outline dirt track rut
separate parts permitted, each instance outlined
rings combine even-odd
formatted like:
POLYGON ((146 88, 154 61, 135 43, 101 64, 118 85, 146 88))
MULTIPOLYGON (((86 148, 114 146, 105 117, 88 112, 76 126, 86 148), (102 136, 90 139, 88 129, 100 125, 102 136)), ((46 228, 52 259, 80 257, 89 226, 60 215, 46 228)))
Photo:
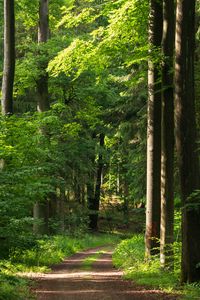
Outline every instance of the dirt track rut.
POLYGON ((84 270, 83 266, 83 262, 85 258, 92 256, 103 248, 95 248, 74 255, 70 258, 63 261, 63 263, 54 266, 51 273, 41 275, 41 277, 37 279, 36 299, 41 300, 116 300, 174 300, 179 298, 176 296, 165 294, 157 290, 147 290, 142 287, 138 287, 133 283, 127 280, 122 279, 122 272, 116 269, 112 265, 112 251, 106 249, 102 255, 92 264, 92 268, 89 270, 84 270))

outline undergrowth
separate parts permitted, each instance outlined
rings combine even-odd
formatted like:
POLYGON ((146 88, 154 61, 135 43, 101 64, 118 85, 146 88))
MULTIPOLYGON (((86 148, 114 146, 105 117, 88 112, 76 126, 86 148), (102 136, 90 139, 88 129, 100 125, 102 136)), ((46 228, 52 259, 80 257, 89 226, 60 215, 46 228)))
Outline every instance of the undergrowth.
POLYGON ((75 238, 66 236, 53 236, 51 237, 47 236, 37 240, 34 247, 26 250, 21 250, 17 248, 12 250, 10 256, 9 260, 0 260, 0 300, 25 300, 32 299, 32 296, 30 292, 30 280, 20 275, 25 272, 43 272, 47 271, 51 265, 58 263, 67 257, 75 253, 88 248, 111 244, 116 244, 120 239, 115 235, 101 234, 97 235, 85 234, 84 237, 75 238))
POLYGON ((144 242, 144 235, 134 235, 131 239, 123 240, 117 247, 113 255, 113 262, 116 267, 122 268, 125 272, 125 278, 133 280, 140 285, 141 285, 153 288, 157 288, 167 292, 177 293, 182 295, 181 299, 194 300, 200 300, 200 284, 188 284, 181 286, 179 282, 180 274, 180 264, 181 244, 178 242, 175 243, 174 248, 174 271, 164 270, 160 267, 159 257, 157 256, 153 257, 150 261, 145 261, 144 256, 145 249, 144 242))

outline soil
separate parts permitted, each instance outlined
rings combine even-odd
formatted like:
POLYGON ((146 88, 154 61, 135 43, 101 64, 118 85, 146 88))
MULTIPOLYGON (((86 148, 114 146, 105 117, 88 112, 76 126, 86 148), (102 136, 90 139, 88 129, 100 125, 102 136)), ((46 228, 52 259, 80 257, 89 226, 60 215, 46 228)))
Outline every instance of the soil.
POLYGON ((45 274, 40 274, 40 278, 36 278, 37 283, 37 287, 35 291, 37 300, 114 300, 172 300, 179 299, 179 296, 166 294, 158 290, 148 290, 143 287, 138 286, 129 280, 125 280, 122 278, 123 272, 112 267, 112 251, 107 248, 99 258, 94 262, 89 270, 84 269, 83 264, 84 259, 98 252, 101 248, 95 248, 74 255, 68 259, 65 260, 60 264, 53 266, 51 273, 45 274))

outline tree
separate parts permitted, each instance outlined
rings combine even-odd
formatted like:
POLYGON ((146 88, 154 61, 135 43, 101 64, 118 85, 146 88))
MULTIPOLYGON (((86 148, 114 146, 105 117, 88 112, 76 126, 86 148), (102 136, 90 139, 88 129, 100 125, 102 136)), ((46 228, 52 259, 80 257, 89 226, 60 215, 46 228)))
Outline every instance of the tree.
POLYGON ((5 114, 12 114, 13 112, 13 86, 14 82, 15 64, 15 21, 14 4, 14 0, 4 0, 4 64, 3 71, 2 94, 2 113, 5 114))
POLYGON ((91 211, 89 218, 90 217, 89 229, 96 230, 98 229, 98 217, 100 205, 100 198, 101 190, 102 178, 103 164, 103 160, 102 149, 104 145, 104 140, 105 136, 102 132, 99 137, 99 146, 101 147, 99 151, 97 166, 96 175, 96 182, 95 186, 94 197, 93 198, 89 198, 89 208, 91 211))
MULTIPOLYGON (((43 112, 49 109, 48 83, 48 75, 46 71, 47 63, 48 62, 43 62, 42 66, 41 67, 41 74, 38 80, 37 81, 37 86, 38 106, 38 110, 39 112, 43 112)), ((38 39, 38 43, 39 45, 44 43, 47 42, 48 37, 49 33, 48 18, 48 0, 40 0, 39 5, 39 16, 38 39)), ((43 223, 43 225, 38 225, 37 222, 34 226, 34 231, 37 232, 43 233, 48 231, 48 220, 49 210, 48 203, 47 201, 44 203, 35 202, 33 210, 34 219, 37 220, 41 220, 43 223)))
POLYGON ((191 282, 200 280, 200 269, 199 265, 200 259, 200 237, 199 233, 200 223, 200 207, 198 197, 194 192, 200 188, 200 176, 198 155, 196 141, 195 105, 194 86, 194 61, 195 39, 195 0, 177 0, 176 18, 175 59, 175 116, 176 138, 176 145, 178 154, 181 185, 182 213, 182 282, 191 282))
MULTIPOLYGON (((42 112, 47 110, 49 109, 49 105, 48 84, 48 75, 46 71, 47 66, 48 62, 44 60, 41 66, 40 65, 41 70, 41 74, 38 80, 37 81, 38 103, 38 111, 42 112)), ((39 45, 47 42, 49 34, 49 30, 48 9, 48 0, 40 0, 39 3, 39 17, 38 38, 38 43, 39 45)))
POLYGON ((149 25, 149 44, 150 50, 148 68, 148 111, 147 115, 148 120, 147 129, 147 182, 146 227, 146 234, 145 238, 146 242, 146 255, 147 257, 158 251, 153 248, 158 247, 158 240, 160 236, 160 181, 161 159, 161 80, 159 72, 159 58, 157 61, 156 57, 160 55, 160 50, 162 35, 162 1, 152 0, 150 2, 149 25))
POLYGON ((162 122, 161 169, 161 220, 160 243, 160 255, 161 265, 167 266, 171 259, 172 255, 173 232, 174 216, 173 182, 174 144, 174 105, 173 82, 173 65, 174 43, 174 21, 175 17, 174 12, 174 0, 163 0, 163 25, 162 48, 163 59, 162 66, 162 122))

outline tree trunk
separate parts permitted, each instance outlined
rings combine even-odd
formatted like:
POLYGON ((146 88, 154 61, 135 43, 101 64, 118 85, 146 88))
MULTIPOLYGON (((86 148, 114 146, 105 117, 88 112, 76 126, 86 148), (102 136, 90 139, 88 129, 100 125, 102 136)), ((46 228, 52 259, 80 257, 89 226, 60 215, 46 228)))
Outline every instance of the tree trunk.
POLYGON ((14 0, 4 0, 4 66, 3 71, 2 94, 2 114, 6 115, 8 114, 12 114, 13 112, 13 86, 14 82, 15 64, 15 23, 14 4, 14 0))
POLYGON ((174 196, 173 181, 174 151, 174 106, 173 83, 173 72, 172 74, 173 66, 174 42, 175 35, 174 32, 175 27, 174 20, 175 16, 174 11, 174 0, 163 0, 163 27, 162 50, 163 55, 162 76, 162 138, 161 161, 161 220, 160 243, 160 257, 161 265, 168 268, 173 266, 173 253, 172 246, 173 242, 174 218, 174 196))
POLYGON ((200 176, 199 165, 196 141, 195 104, 194 89, 194 60, 195 38, 195 0, 177 0, 176 23, 176 35, 175 44, 176 48, 175 73, 175 115, 176 137, 176 143, 179 161, 179 166, 181 182, 181 195, 183 208, 182 221, 182 282, 191 282, 200 280, 200 269, 199 265, 200 261, 200 236, 199 232, 200 224, 200 210, 199 201, 191 194, 196 190, 200 188, 200 176))
POLYGON ((84 208, 86 204, 85 201, 86 203, 85 199, 86 193, 86 189, 85 184, 82 184, 81 187, 81 203, 84 208))
POLYGON ((74 183, 74 195, 75 201, 81 204, 81 188, 77 174, 74 175, 74 181, 73 179, 74 183))
POLYGON ((158 240, 160 237, 160 201, 161 197, 160 192, 160 181, 161 159, 161 79, 159 75, 159 63, 155 62, 155 55, 161 52, 158 50, 161 45, 162 33, 162 6, 161 1, 151 0, 150 3, 149 26, 149 37, 150 55, 148 67, 148 114, 147 137, 147 193, 146 216, 146 232, 145 236, 146 250, 146 256, 148 257, 152 254, 159 252, 155 247, 158 247, 158 240))
MULTIPOLYGON (((41 75, 37 82, 38 103, 38 110, 39 112, 43 112, 49 109, 49 105, 48 86, 48 75, 45 71, 47 67, 47 62, 44 62, 42 66, 40 66, 43 75, 41 75)), ((38 37, 38 44, 46 43, 48 39, 49 34, 49 30, 48 9, 48 0, 40 0, 39 5, 39 16, 38 37)))
POLYGON ((129 188, 126 177, 125 175, 124 182, 124 189, 123 193, 124 199, 123 207, 124 219, 123 221, 126 226, 127 230, 129 227, 129 188))
MULTIPOLYGON (((38 107, 37 105, 38 112, 43 112, 49 109, 48 85, 48 76, 46 72, 47 63, 46 62, 41 66, 40 67, 43 75, 41 75, 37 82, 37 89, 38 103, 38 107)), ((40 0, 39 5, 39 15, 38 38, 38 44, 44 43, 47 42, 49 29, 48 18, 48 0, 40 0)), ((42 221, 47 219, 46 218, 47 212, 49 208, 48 207, 48 202, 41 204, 38 201, 34 206, 33 211, 33 215, 36 220, 38 219, 42 221)), ((41 226, 36 224, 34 227, 34 232, 37 233, 47 233, 48 231, 48 220, 47 222, 43 222, 41 226)))
POLYGON ((49 212, 49 208, 48 203, 40 203, 38 202, 34 204, 33 211, 34 220, 36 221, 33 226, 33 232, 36 234, 43 234, 48 233, 48 226, 49 212))
MULTIPOLYGON (((64 233, 65 229, 65 225, 66 209, 66 202, 65 189, 65 185, 61 185, 60 188, 60 194, 58 198, 57 196, 57 214, 60 224, 60 232, 63 233, 64 233)), ((55 210, 53 213, 54 217, 55 215, 55 210)))
POLYGON ((101 150, 104 145, 104 134, 100 134, 100 147, 101 147, 98 160, 97 172, 96 179, 96 183, 95 187, 94 196, 92 200, 91 198, 89 209, 91 210, 91 214, 89 216, 90 220, 89 224, 89 228, 93 230, 98 230, 98 215, 100 202, 101 184, 102 175, 103 165, 103 156, 101 152, 101 150))

